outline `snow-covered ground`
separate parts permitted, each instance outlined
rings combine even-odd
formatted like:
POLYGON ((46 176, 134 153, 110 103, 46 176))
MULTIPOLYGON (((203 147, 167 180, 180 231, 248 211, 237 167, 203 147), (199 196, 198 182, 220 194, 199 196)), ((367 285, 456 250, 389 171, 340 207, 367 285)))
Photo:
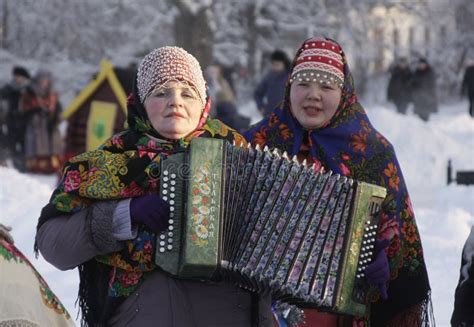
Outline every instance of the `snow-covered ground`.
MULTIPOLYGON (((377 105, 365 106, 375 127, 389 139, 395 147, 411 196, 424 247, 428 270, 431 282, 434 311, 438 326, 448 326, 453 307, 453 295, 458 279, 461 250, 465 240, 474 221, 474 186, 447 185, 446 169, 448 159, 452 159, 454 170, 474 170, 474 120, 467 115, 467 102, 458 102, 451 105, 443 105, 438 113, 428 123, 423 122, 411 113, 405 116, 397 114, 391 106, 377 105)), ((46 204, 56 181, 54 176, 43 176, 19 173, 12 169, 0 167, 0 222, 13 226, 13 235, 17 245, 32 261, 45 278, 53 290, 60 298, 73 317, 78 311, 74 304, 77 295, 78 275, 77 270, 64 272, 57 270, 42 259, 34 260, 33 247, 36 223, 42 206, 46 204)), ((258 119, 252 104, 241 108, 242 113, 252 117, 253 122, 258 119)))

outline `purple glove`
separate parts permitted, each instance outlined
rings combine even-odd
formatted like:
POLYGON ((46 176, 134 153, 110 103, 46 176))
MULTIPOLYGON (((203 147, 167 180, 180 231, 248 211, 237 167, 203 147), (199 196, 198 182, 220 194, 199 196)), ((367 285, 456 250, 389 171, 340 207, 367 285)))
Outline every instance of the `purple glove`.
POLYGON ((377 240, 375 243, 375 247, 376 255, 374 259, 367 267, 365 271, 366 278, 369 284, 375 285, 379 288, 381 295, 382 299, 386 300, 388 298, 387 289, 387 283, 390 278, 390 272, 388 260, 387 256, 384 250, 390 243, 390 240, 384 239, 386 240, 377 240))
POLYGON ((130 205, 130 215, 132 224, 141 224, 145 225, 154 232, 160 232, 166 230, 168 226, 168 222, 170 215, 170 208, 169 204, 156 194, 151 194, 131 199, 130 205))

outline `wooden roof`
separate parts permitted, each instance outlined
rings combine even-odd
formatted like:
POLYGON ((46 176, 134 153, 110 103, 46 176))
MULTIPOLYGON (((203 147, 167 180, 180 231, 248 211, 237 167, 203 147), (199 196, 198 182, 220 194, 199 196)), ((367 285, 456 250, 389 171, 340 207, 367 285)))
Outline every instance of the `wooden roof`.
MULTIPOLYGON (((63 119, 67 119, 81 107, 100 86, 103 82, 107 81, 111 87, 119 103, 120 107, 126 115, 127 111, 127 96, 126 92, 128 91, 129 85, 124 85, 119 79, 111 62, 107 60, 102 60, 100 64, 101 68, 99 74, 78 94, 67 108, 63 111, 62 116, 63 119)), ((122 71, 120 70, 120 76, 122 71)))

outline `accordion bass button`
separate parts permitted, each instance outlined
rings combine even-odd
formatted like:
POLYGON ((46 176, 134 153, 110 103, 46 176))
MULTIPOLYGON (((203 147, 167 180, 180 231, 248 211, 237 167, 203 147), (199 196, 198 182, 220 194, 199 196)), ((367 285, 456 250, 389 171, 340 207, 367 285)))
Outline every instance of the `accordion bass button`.
POLYGON ((174 230, 174 226, 171 225, 167 228, 171 231, 174 230))
POLYGON ((169 171, 168 170, 164 170, 163 173, 165 176, 169 174, 169 171))
POLYGON ((173 212, 174 211, 174 207, 170 207, 170 211, 173 212))
POLYGON ((171 238, 169 238, 168 241, 168 243, 173 243, 173 239, 171 238))
POLYGON ((175 179, 176 178, 176 174, 173 173, 169 176, 173 179, 175 179))
POLYGON ((168 250, 172 250, 173 248, 173 247, 170 243, 167 247, 168 250))
POLYGON ((170 196, 171 198, 175 198, 175 194, 173 193, 171 193, 170 196))
POLYGON ((165 195, 169 192, 167 190, 163 190, 162 193, 163 194, 165 195))
POLYGON ((160 241, 160 246, 164 246, 165 245, 165 241, 160 241))
POLYGON ((167 182, 166 184, 165 182, 162 186, 164 187, 162 188, 167 188, 168 186, 167 182))
POLYGON ((160 247, 159 251, 162 253, 165 252, 165 248, 164 247, 160 247))
POLYGON ((173 237, 173 232, 168 232, 168 237, 173 237))
POLYGON ((171 182, 170 180, 170 184, 173 186, 176 185, 176 181, 172 180, 171 182))
POLYGON ((175 188, 173 185, 170 189, 171 192, 175 192, 175 188))
POLYGON ((163 176, 163 181, 166 182, 168 182, 169 178, 165 176, 164 178, 163 176))
POLYGON ((168 199, 168 197, 166 196, 161 197, 163 198, 163 200, 167 201, 168 199))
POLYGON ((161 240, 164 240, 166 238, 165 234, 161 234, 160 237, 161 240))
POLYGON ((174 220, 173 219, 169 219, 168 222, 171 226, 174 222, 174 220))
MULTIPOLYGON (((175 203, 175 201, 174 200, 170 200, 170 203, 169 201, 170 205, 174 205, 175 203)), ((173 196, 175 195, 171 195, 171 198, 175 197, 173 196)))

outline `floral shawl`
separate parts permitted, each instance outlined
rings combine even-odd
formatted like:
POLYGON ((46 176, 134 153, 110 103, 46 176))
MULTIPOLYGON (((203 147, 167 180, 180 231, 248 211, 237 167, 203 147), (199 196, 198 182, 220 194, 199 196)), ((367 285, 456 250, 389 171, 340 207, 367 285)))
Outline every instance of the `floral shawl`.
MULTIPOLYGON (((102 200, 118 200, 159 192, 160 161, 167 156, 186 147, 193 137, 211 137, 246 143, 242 136, 219 121, 209 118, 210 99, 209 97, 196 130, 184 138, 176 141, 166 140, 154 130, 143 106, 133 99, 137 99, 135 90, 128 100, 128 129, 111 137, 97 150, 86 152, 70 159, 64 166, 61 180, 51 197, 49 204, 42 210, 37 229, 49 219, 59 215, 70 214, 83 210, 95 202, 102 200)), ((100 256, 79 266, 80 275, 79 302, 83 315, 83 324, 96 326, 105 323, 113 309, 135 290, 148 273, 157 268, 154 262, 155 235, 143 226, 135 239, 127 241, 123 251, 100 256)))
POLYGON ((371 290, 369 297, 372 302, 369 320, 376 326, 384 325, 395 319, 405 319, 401 325, 412 326, 406 322, 411 319, 416 325, 429 322, 431 312, 430 289, 420 238, 415 221, 413 210, 400 167, 393 148, 389 141, 372 126, 363 108, 358 101, 355 93, 353 80, 344 53, 343 56, 345 79, 340 103, 334 116, 325 126, 312 130, 305 130, 291 113, 289 92, 291 84, 287 83, 285 98, 282 106, 276 109, 268 116, 244 133, 245 138, 254 145, 276 147, 292 155, 297 155, 338 174, 385 187, 388 193, 382 207, 378 238, 391 240, 386 252, 389 260, 391 278, 388 288, 388 300, 382 301, 376 288, 371 290), (412 309, 421 305, 421 311, 412 309))

